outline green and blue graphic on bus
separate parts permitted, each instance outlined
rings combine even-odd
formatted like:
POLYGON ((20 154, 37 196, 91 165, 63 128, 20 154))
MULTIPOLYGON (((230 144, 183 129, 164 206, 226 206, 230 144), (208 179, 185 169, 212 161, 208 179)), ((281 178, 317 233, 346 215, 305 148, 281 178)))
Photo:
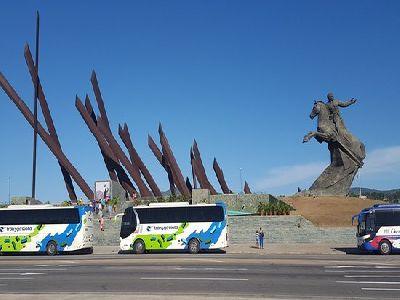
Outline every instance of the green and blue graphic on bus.
POLYGON ((55 243, 57 252, 80 250, 86 248, 91 249, 93 238, 93 210, 89 207, 72 207, 62 208, 45 205, 41 206, 10 206, 4 209, 0 209, 0 252, 46 252, 49 242, 55 243))
POLYGON ((120 246, 121 250, 135 250, 135 243, 142 241, 146 250, 169 249, 188 249, 191 240, 196 240, 199 250, 223 248, 227 246, 226 209, 224 203, 219 202, 215 204, 190 205, 185 203, 177 203, 173 204, 169 203, 164 206, 161 204, 150 206, 140 206, 127 209, 123 217, 121 228, 120 246))

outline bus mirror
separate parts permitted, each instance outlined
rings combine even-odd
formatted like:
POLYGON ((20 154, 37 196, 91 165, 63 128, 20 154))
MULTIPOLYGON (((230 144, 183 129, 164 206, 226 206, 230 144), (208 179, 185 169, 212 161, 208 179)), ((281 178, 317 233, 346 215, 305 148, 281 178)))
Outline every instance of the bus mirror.
POLYGON ((358 213, 357 215, 353 215, 352 218, 352 227, 354 224, 354 219, 359 216, 358 213))
POLYGON ((114 223, 118 222, 117 221, 117 218, 120 217, 121 217, 125 214, 124 213, 120 213, 114 216, 114 223))

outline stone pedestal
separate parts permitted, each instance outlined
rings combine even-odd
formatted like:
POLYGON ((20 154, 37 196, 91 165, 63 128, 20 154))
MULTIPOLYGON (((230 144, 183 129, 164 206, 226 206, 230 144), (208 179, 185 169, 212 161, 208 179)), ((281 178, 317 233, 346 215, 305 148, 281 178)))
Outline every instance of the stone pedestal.
POLYGON ((350 157, 335 144, 329 144, 328 148, 329 148, 331 155, 331 163, 315 181, 312 185, 309 190, 310 194, 316 196, 329 196, 333 195, 340 196, 347 196, 350 190, 354 177, 358 171, 359 167, 350 157))

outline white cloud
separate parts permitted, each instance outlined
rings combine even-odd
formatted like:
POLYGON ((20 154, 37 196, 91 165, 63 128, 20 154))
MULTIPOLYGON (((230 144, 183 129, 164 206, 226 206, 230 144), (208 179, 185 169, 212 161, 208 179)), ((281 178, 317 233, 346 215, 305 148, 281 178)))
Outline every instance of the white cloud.
POLYGON ((256 182, 256 189, 261 190, 266 190, 274 188, 283 187, 297 185, 302 182, 311 178, 317 178, 321 173, 327 166, 326 163, 318 162, 313 163, 298 165, 277 167, 270 170, 265 178, 261 179, 256 182))
POLYGON ((379 174, 400 174, 400 146, 393 146, 391 147, 383 148, 372 150, 371 153, 367 153, 364 166, 360 171, 361 175, 365 178, 373 177, 379 174))
MULTIPOLYGON (((277 167, 269 170, 266 176, 255 183, 255 188, 260 191, 264 191, 272 189, 289 187, 292 189, 296 186, 303 186, 312 183, 322 172, 327 166, 327 164, 322 162, 315 162, 306 164, 287 166, 277 167)), ((400 146, 392 146, 390 147, 375 149, 368 153, 364 163, 365 163, 360 172, 363 180, 367 180, 368 184, 374 185, 383 180, 388 182, 395 177, 399 177, 400 171, 400 146)))

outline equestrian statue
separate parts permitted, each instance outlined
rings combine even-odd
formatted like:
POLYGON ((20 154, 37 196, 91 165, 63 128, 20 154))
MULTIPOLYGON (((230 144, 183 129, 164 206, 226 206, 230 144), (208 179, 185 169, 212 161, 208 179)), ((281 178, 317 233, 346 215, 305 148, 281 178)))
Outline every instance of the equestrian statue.
POLYGON ((310 188, 302 193, 307 193, 314 196, 345 196, 349 194, 350 188, 358 169, 362 167, 365 156, 365 145, 348 131, 340 114, 339 107, 347 107, 357 102, 354 98, 343 102, 335 99, 333 93, 327 93, 328 102, 315 101, 309 118, 313 119, 318 116, 317 131, 310 132, 304 136, 303 143, 307 142, 314 137, 319 143, 326 142, 330 153, 330 164, 315 181, 310 188))

